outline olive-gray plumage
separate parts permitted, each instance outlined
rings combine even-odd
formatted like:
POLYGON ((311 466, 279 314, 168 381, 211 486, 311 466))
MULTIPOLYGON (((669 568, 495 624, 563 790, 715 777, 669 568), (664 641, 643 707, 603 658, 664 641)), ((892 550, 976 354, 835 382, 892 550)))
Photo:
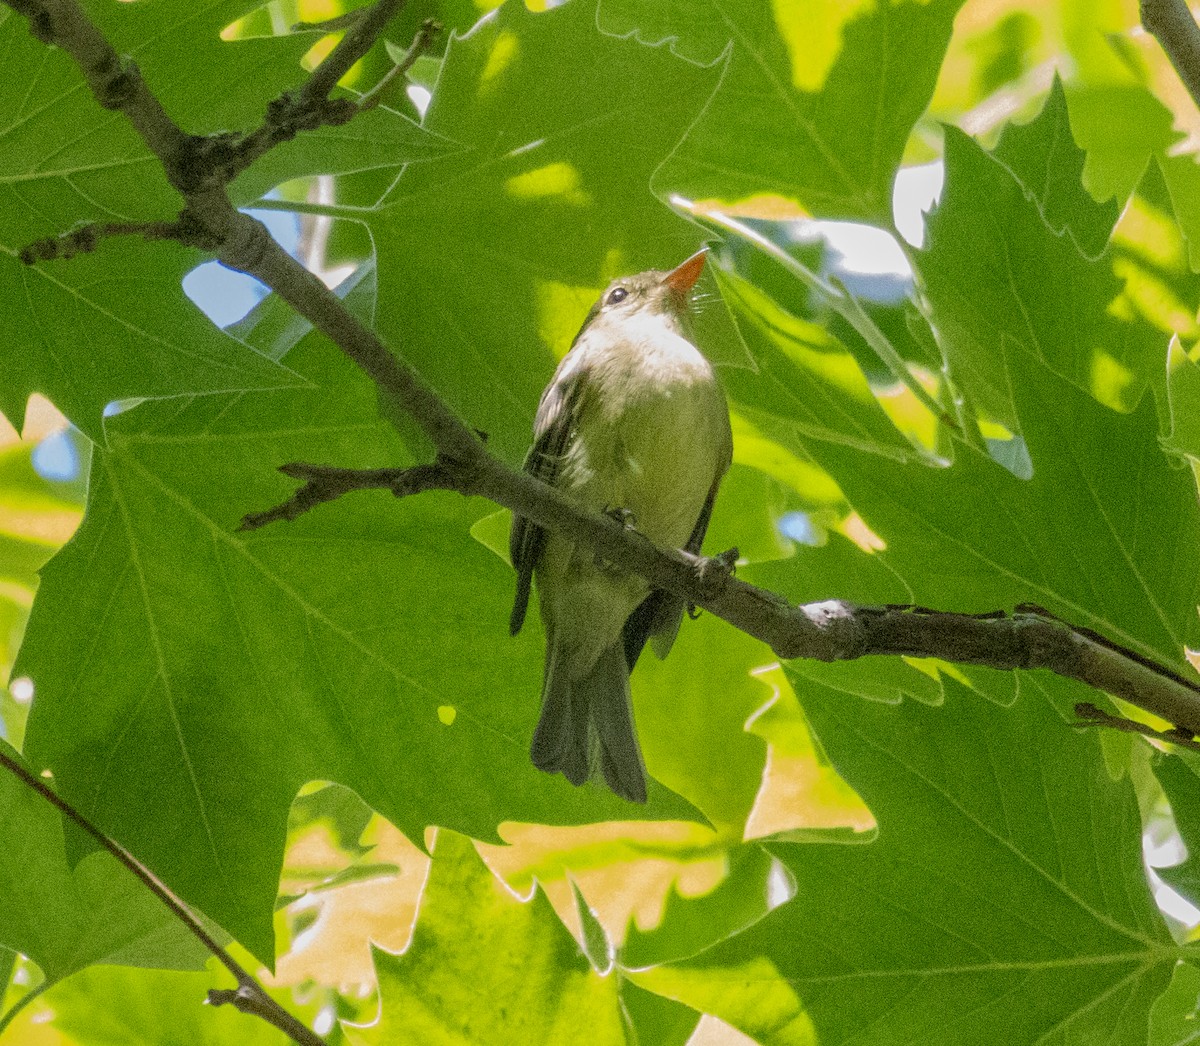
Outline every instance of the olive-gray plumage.
MULTIPOLYGON (((595 305, 540 400, 526 470, 572 496, 585 509, 625 513, 631 525, 660 546, 699 552, 720 480, 731 463, 732 441, 727 405, 713 368, 685 336, 688 295, 704 263, 700 253, 670 272, 650 271, 613 282, 595 305)), ((569 538, 515 517, 509 550, 519 581, 510 626, 514 635, 522 626, 535 574, 547 642, 541 713, 530 750, 534 764, 549 772, 561 772, 577 786, 597 771, 617 794, 639 803, 646 800, 645 774, 630 703, 629 674, 648 638, 661 658, 668 652, 684 610, 683 603, 569 538)))

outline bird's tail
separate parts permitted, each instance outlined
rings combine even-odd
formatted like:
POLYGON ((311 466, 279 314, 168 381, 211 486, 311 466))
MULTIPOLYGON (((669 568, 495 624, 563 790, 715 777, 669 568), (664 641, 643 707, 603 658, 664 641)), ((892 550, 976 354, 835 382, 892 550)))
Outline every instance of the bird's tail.
POLYGON ((613 792, 632 802, 645 802, 647 797, 645 771, 633 721, 626 655, 620 639, 606 649, 588 674, 572 680, 568 675, 564 653, 550 636, 540 716, 531 747, 532 763, 548 773, 562 772, 573 784, 580 785, 597 769, 613 792))

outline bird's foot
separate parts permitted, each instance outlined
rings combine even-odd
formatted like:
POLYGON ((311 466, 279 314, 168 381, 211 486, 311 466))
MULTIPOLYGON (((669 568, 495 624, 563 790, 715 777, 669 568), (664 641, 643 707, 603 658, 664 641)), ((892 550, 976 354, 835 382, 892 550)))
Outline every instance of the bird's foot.
POLYGON ((636 519, 632 511, 626 508, 617 507, 619 508, 606 508, 604 514, 623 526, 626 529, 636 529, 636 519))
MULTIPOLYGON (((734 576, 740 552, 736 546, 714 556, 701 559, 696 565, 696 575, 707 597, 714 597, 729 579, 734 576)), ((687 609, 688 617, 694 620, 699 616, 699 611, 695 604, 689 604, 687 609)))
MULTIPOLYGON (((636 518, 631 510, 621 507, 609 507, 603 510, 603 514, 617 523, 627 530, 636 530, 636 518)), ((614 563, 604 558, 597 552, 594 559, 595 566, 607 575, 616 576, 626 573, 614 563)))

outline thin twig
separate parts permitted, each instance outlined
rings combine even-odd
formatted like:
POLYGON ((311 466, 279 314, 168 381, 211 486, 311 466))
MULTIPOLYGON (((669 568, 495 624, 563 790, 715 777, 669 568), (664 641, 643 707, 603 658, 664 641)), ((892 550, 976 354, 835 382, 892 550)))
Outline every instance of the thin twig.
POLYGON ((277 145, 303 131, 326 125, 336 126, 377 105, 385 88, 397 76, 405 72, 430 45, 442 26, 431 18, 423 23, 400 64, 392 68, 373 89, 356 101, 344 97, 330 98, 330 94, 352 65, 367 53, 387 24, 403 6, 404 0, 379 0, 371 7, 354 12, 350 30, 329 55, 319 64, 299 91, 284 93, 270 103, 263 124, 231 147, 231 157, 221 177, 227 182, 277 145))
POLYGON ((88 223, 66 233, 36 241, 20 251, 19 258, 25 265, 33 265, 40 261, 67 260, 81 253, 90 253, 96 250, 103 239, 120 236, 137 235, 148 241, 157 240, 170 240, 185 242, 189 233, 186 221, 172 221, 88 223))
POLYGON ((253 1012, 282 1031, 302 1046, 325 1046, 323 1040, 269 996, 250 973, 246 970, 211 936, 191 910, 148 868, 115 840, 102 831, 72 805, 61 797, 42 780, 0 749, 0 764, 27 787, 39 795, 93 838, 167 907, 170 911, 234 977, 238 985, 237 991, 248 999, 254 999, 256 1008, 253 1012))
POLYGON ((1169 731, 1159 731, 1144 723, 1111 714, 1088 702, 1079 702, 1074 707, 1074 711, 1082 718, 1072 725, 1079 727, 1100 727, 1113 729, 1122 732, 1138 734, 1165 743, 1200 752, 1200 743, 1188 731, 1177 728, 1169 731))
POLYGON ((238 529, 242 531, 251 531, 277 521, 291 521, 319 506, 354 491, 381 489, 389 490, 397 498, 409 496, 432 489, 459 490, 459 480, 455 471, 438 462, 406 468, 357 469, 301 463, 289 463, 279 467, 280 473, 305 482, 288 500, 268 510, 246 514, 238 529))
POLYGON ((223 186, 276 146, 293 138, 302 131, 345 124, 362 111, 361 104, 345 97, 331 98, 330 94, 354 64, 369 52, 386 26, 403 7, 405 0, 378 0, 373 6, 354 12, 347 32, 330 53, 319 63, 299 90, 285 92, 268 104, 266 116, 261 126, 248 134, 223 140, 217 135, 204 140, 210 145, 204 157, 210 179, 216 179, 223 186))
POLYGON ((442 25, 434 19, 426 19, 418 31, 402 59, 389 70, 374 87, 358 100, 359 111, 366 111, 378 105, 387 89, 394 80, 404 75, 429 47, 433 40, 442 30, 442 25))
POLYGON ((313 102, 325 99, 341 79, 374 45, 382 31, 404 5, 404 0, 379 0, 366 10, 336 46, 314 70, 298 94, 301 99, 313 102))
POLYGON ((1140 13, 1142 24, 1147 31, 1156 38, 1168 57, 1195 104, 1200 107, 1200 29, 1192 15, 1185 0, 1141 0, 1140 13))

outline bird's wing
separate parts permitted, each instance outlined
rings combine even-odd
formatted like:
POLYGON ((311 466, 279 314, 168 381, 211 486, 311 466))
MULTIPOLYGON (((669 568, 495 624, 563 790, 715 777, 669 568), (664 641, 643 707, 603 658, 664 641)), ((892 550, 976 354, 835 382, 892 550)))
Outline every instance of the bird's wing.
MULTIPOLYGON (((585 375, 579 365, 571 366, 568 362, 559 371, 543 393, 535 419, 534 442, 527 455, 523 467, 525 471, 544 482, 553 484, 575 425, 585 375)), ((517 587, 510 622, 510 634, 515 635, 520 631, 526 615, 534 570, 543 552, 546 536, 545 530, 523 517, 514 515, 510 538, 510 559, 517 572, 517 587)))
MULTIPOLYGON (((677 596, 663 590, 653 590, 626 621, 623 631, 623 640, 627 665, 631 672, 649 637, 654 636, 653 649, 660 660, 667 656, 680 626, 686 603, 677 596)), ((711 517, 723 470, 713 482, 692 533, 684 547, 686 551, 699 555, 711 517)))

